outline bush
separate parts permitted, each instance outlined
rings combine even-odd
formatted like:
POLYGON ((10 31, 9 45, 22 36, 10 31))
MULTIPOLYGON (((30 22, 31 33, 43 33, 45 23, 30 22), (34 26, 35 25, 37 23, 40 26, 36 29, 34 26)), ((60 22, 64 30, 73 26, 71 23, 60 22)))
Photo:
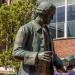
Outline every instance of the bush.
POLYGON ((16 33, 20 26, 28 22, 31 18, 32 9, 34 5, 35 2, 32 0, 20 0, 16 3, 14 2, 13 4, 9 6, 5 4, 3 4, 0 8, 0 45, 5 45, 6 47, 7 48, 2 51, 4 52, 0 52, 0 64, 1 66, 5 65, 6 66, 7 65, 16 66, 16 69, 19 65, 19 62, 16 62, 12 60, 12 51, 13 43, 16 33))

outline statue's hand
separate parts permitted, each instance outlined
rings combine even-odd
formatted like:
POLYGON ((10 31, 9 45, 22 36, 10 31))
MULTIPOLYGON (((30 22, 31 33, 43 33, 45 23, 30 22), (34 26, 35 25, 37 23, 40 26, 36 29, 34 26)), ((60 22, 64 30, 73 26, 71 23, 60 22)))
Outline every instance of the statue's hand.
POLYGON ((38 59, 41 60, 45 61, 50 62, 52 57, 52 52, 50 51, 46 51, 42 52, 39 52, 38 55, 38 59))

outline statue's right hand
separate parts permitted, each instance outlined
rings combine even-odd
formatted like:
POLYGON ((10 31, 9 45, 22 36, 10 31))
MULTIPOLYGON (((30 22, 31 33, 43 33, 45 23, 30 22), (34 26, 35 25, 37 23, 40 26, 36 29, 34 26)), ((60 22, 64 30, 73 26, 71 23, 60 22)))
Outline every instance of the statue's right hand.
POLYGON ((52 55, 51 51, 45 51, 43 52, 39 52, 38 55, 38 59, 41 60, 49 62, 51 61, 52 55))

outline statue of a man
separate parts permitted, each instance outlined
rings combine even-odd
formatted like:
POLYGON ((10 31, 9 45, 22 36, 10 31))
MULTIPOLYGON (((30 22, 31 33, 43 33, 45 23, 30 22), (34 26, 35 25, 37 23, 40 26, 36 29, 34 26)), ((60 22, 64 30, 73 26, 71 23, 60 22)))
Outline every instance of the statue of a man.
POLYGON ((13 55, 16 59, 18 59, 22 61, 20 67, 18 75, 40 75, 39 66, 39 61, 42 61, 47 63, 48 65, 49 63, 48 69, 50 72, 50 73, 46 75, 54 75, 54 65, 57 69, 58 70, 65 71, 64 67, 63 69, 63 64, 61 60, 59 59, 54 50, 53 44, 52 35, 47 25, 50 23, 53 18, 53 16, 55 13, 56 7, 52 4, 48 2, 42 2, 37 8, 34 15, 35 16, 34 20, 32 20, 28 23, 20 27, 20 29, 18 30, 14 44, 13 55))

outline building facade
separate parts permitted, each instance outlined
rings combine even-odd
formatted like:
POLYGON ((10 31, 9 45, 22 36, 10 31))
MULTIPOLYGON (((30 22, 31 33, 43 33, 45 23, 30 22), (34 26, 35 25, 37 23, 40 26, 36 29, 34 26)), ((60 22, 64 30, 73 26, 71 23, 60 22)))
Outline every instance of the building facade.
POLYGON ((48 1, 53 3, 56 7, 56 13, 53 18, 53 19, 50 24, 50 29, 53 34, 54 42, 54 44, 56 52, 60 58, 65 58, 66 56, 73 55, 75 56, 75 0, 37 0, 38 4, 39 3, 43 1, 48 1))

